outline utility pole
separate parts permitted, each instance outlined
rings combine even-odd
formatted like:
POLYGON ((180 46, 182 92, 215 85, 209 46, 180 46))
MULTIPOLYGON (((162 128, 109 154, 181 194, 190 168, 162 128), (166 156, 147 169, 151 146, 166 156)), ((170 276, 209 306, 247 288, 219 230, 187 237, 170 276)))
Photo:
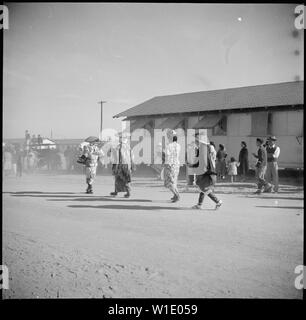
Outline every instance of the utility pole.
POLYGON ((100 128, 100 140, 102 140, 102 136, 103 122, 103 103, 106 103, 106 101, 100 101, 98 102, 101 106, 101 113, 100 128))

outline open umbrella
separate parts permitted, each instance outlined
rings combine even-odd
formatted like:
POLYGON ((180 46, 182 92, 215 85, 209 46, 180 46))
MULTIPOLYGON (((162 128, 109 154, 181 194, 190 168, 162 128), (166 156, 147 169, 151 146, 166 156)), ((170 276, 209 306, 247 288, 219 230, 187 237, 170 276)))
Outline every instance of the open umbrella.
POLYGON ((99 138, 95 136, 90 136, 84 140, 86 141, 84 142, 90 142, 88 143, 96 142, 100 142, 99 138))

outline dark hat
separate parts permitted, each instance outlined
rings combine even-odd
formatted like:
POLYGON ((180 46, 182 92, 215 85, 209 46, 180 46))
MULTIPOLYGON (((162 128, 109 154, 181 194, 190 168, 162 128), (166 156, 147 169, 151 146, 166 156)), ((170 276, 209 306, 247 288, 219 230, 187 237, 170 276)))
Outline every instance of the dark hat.
POLYGON ((276 137, 274 136, 270 136, 268 139, 268 141, 277 141, 276 137))
POLYGON ((261 142, 259 143, 263 144, 264 140, 260 138, 257 138, 256 141, 261 142))

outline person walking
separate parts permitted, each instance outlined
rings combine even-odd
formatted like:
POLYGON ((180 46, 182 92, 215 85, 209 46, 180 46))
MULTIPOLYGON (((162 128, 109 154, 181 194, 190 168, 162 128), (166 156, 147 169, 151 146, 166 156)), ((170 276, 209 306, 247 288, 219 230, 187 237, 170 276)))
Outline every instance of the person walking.
POLYGON ((274 192, 277 193, 278 191, 279 178, 278 173, 278 160, 280 153, 280 149, 277 145, 276 147, 276 142, 277 140, 275 136, 268 137, 266 149, 267 153, 267 169, 265 177, 266 177, 267 182, 272 183, 274 186, 274 192))
POLYGON ((93 192, 93 183, 96 176, 96 174, 98 163, 99 158, 103 156, 103 151, 100 149, 98 147, 95 143, 96 142, 91 142, 85 149, 84 147, 85 165, 85 171, 87 187, 86 192, 88 194, 92 194, 93 192))
POLYGON ((239 157, 238 160, 239 164, 240 164, 238 168, 238 172, 241 177, 241 181, 245 181, 249 170, 249 166, 248 153, 247 145, 245 141, 242 141, 241 144, 241 149, 239 153, 239 157))
POLYGON ((134 157, 131 149, 128 142, 128 137, 126 136, 119 135, 119 143, 117 147, 112 149, 112 173, 115 178, 115 190, 109 194, 116 197, 119 192, 126 192, 124 196, 125 198, 129 198, 131 195, 131 189, 130 185, 131 181, 131 175, 134 170, 134 157))
POLYGON ((202 205, 206 194, 215 204, 216 211, 222 205, 222 201, 214 194, 214 187, 216 183, 216 175, 217 177, 216 168, 216 163, 213 150, 210 145, 207 141, 207 136, 201 136, 197 132, 195 136, 199 147, 199 154, 198 161, 193 164, 189 164, 190 167, 194 169, 194 173, 196 174, 196 184, 199 188, 200 192, 197 204, 192 207, 194 209, 202 209, 202 205))
POLYGON ((226 171, 226 160, 227 154, 225 148, 226 147, 222 144, 219 144, 219 149, 217 152, 216 156, 217 162, 216 166, 217 176, 222 179, 225 179, 226 171))
POLYGON ((255 194, 261 194, 264 188, 266 192, 271 192, 272 188, 272 185, 265 180, 265 175, 267 167, 267 154, 265 149, 263 146, 263 139, 259 138, 256 139, 256 144, 258 148, 258 150, 257 154, 253 153, 253 157, 257 158, 256 168, 257 188, 255 194))
POLYGON ((173 194, 173 197, 171 199, 172 202, 176 202, 180 200, 179 192, 177 186, 178 177, 180 168, 180 163, 179 159, 180 153, 181 148, 177 141, 176 133, 173 131, 167 134, 170 140, 172 136, 172 142, 168 144, 166 148, 165 155, 164 178, 164 186, 170 190, 173 194))

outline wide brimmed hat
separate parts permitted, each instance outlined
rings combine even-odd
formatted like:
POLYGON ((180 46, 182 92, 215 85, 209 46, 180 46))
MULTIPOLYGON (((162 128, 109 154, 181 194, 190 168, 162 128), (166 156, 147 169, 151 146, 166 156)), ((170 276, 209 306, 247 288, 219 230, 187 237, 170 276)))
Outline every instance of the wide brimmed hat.
POLYGON ((277 141, 277 138, 275 136, 271 136, 266 140, 271 141, 277 141))
POLYGON ((100 139, 98 137, 94 136, 89 136, 89 137, 85 139, 85 142, 93 143, 98 142, 100 142, 100 139))

